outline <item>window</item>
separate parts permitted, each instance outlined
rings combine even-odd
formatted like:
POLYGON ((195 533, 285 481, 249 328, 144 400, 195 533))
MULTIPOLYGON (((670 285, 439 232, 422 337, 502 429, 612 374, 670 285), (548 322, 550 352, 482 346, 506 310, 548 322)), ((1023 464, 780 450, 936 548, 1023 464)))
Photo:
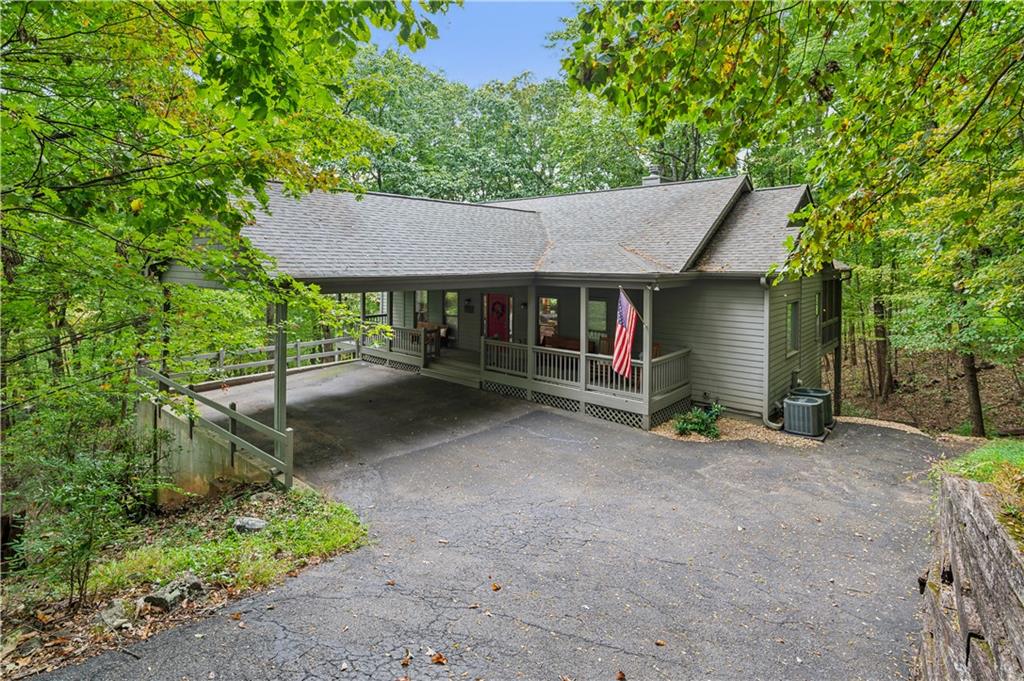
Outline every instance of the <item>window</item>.
POLYGON ((800 316, 799 301, 792 301, 787 306, 787 315, 786 319, 787 337, 787 353, 793 353, 798 352, 800 348, 800 316))
POLYGON ((541 344, 543 344, 544 339, 558 334, 558 299, 549 297, 539 297, 538 315, 539 335, 541 344))
POLYGON ((428 292, 425 290, 416 290, 414 293, 414 304, 415 318, 417 322, 422 321, 426 321, 428 317, 428 292))
POLYGON ((815 295, 815 312, 816 334, 820 339, 822 327, 822 317, 824 312, 821 292, 817 292, 815 295))
POLYGON ((444 291, 444 312, 445 323, 456 320, 458 316, 459 298, 458 292, 454 291, 444 291))
POLYGON ((588 332, 596 332, 602 334, 607 332, 607 300, 589 300, 587 304, 587 328, 588 332))

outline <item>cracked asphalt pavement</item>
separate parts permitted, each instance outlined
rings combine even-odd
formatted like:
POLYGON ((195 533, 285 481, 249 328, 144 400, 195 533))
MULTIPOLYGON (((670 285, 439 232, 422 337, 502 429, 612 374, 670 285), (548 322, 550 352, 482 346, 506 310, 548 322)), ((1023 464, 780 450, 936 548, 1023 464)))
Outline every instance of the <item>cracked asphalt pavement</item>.
MULTIPOLYGON (((369 523, 371 544, 306 571, 275 589, 231 604, 212 617, 156 635, 153 639, 51 674, 48 679, 416 679, 615 679, 621 670, 627 679, 891 679, 907 675, 917 606, 916 576, 927 560, 931 494, 923 474, 939 445, 922 436, 864 425, 842 424, 822 447, 796 450, 757 442, 685 443, 393 370, 355 363, 289 377, 289 424, 297 430, 297 475, 349 504, 369 523), (448 659, 443 666, 430 661, 434 650, 448 659), (241 611, 245 629, 229 616, 241 611)), ((269 421, 272 386, 263 383, 231 388, 218 397, 269 421)))

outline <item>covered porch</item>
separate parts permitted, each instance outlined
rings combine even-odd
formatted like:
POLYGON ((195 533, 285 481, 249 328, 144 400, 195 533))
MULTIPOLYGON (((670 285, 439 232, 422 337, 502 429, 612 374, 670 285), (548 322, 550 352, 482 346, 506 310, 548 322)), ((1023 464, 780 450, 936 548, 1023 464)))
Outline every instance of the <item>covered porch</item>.
POLYGON ((392 332, 363 336, 360 355, 364 360, 506 395, 641 428, 650 428, 688 405, 690 397, 689 349, 674 341, 670 332, 660 333, 655 314, 656 284, 636 284, 624 288, 642 318, 634 337, 631 374, 627 379, 611 369, 619 288, 602 284, 535 281, 516 285, 455 289, 436 286, 427 288, 391 290, 382 295, 382 313, 366 316, 367 321, 389 325, 392 332))

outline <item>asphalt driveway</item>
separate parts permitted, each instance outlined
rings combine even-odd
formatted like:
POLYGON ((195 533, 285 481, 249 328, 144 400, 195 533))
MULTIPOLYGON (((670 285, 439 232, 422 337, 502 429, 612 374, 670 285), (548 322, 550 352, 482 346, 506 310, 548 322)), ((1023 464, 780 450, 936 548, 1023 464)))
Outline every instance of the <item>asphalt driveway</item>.
MULTIPOLYGON (((792 449, 752 442, 689 444, 383 368, 354 365, 291 377, 289 389, 289 424, 296 428, 298 475, 352 505, 370 525, 372 544, 305 572, 274 590, 234 604, 210 619, 165 632, 122 653, 109 653, 50 678, 131 679, 552 679, 662 679, 891 679, 906 675, 917 606, 916 575, 928 558, 929 490, 921 474, 938 449, 930 439, 893 430, 844 424, 822 448, 792 449), (448 658, 444 666, 429 660, 435 650, 448 658), (242 611, 245 628, 227 614, 242 611), (400 664, 408 649, 412 664, 400 664)), ((269 414, 269 384, 233 387, 224 397, 253 412, 269 414)))

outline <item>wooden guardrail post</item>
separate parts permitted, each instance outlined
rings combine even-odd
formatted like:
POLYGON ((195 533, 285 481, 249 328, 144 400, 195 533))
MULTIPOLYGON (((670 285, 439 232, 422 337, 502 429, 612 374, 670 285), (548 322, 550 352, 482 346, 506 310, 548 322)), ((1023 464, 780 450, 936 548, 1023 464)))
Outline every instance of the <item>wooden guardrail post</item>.
POLYGON ((418 329, 421 358, 421 367, 425 367, 427 363, 426 332, 425 328, 418 329))
MULTIPOLYGON (((230 449, 230 463, 233 469, 235 466, 236 445, 234 441, 229 441, 230 449)), ((229 416, 229 432, 233 435, 237 435, 237 423, 233 414, 229 416)), ((229 404, 229 409, 233 412, 237 412, 237 405, 234 401, 229 404)))
POLYGON ((293 482, 294 446, 294 430, 289 426, 285 431, 284 456, 284 484, 287 489, 291 489, 293 482))

